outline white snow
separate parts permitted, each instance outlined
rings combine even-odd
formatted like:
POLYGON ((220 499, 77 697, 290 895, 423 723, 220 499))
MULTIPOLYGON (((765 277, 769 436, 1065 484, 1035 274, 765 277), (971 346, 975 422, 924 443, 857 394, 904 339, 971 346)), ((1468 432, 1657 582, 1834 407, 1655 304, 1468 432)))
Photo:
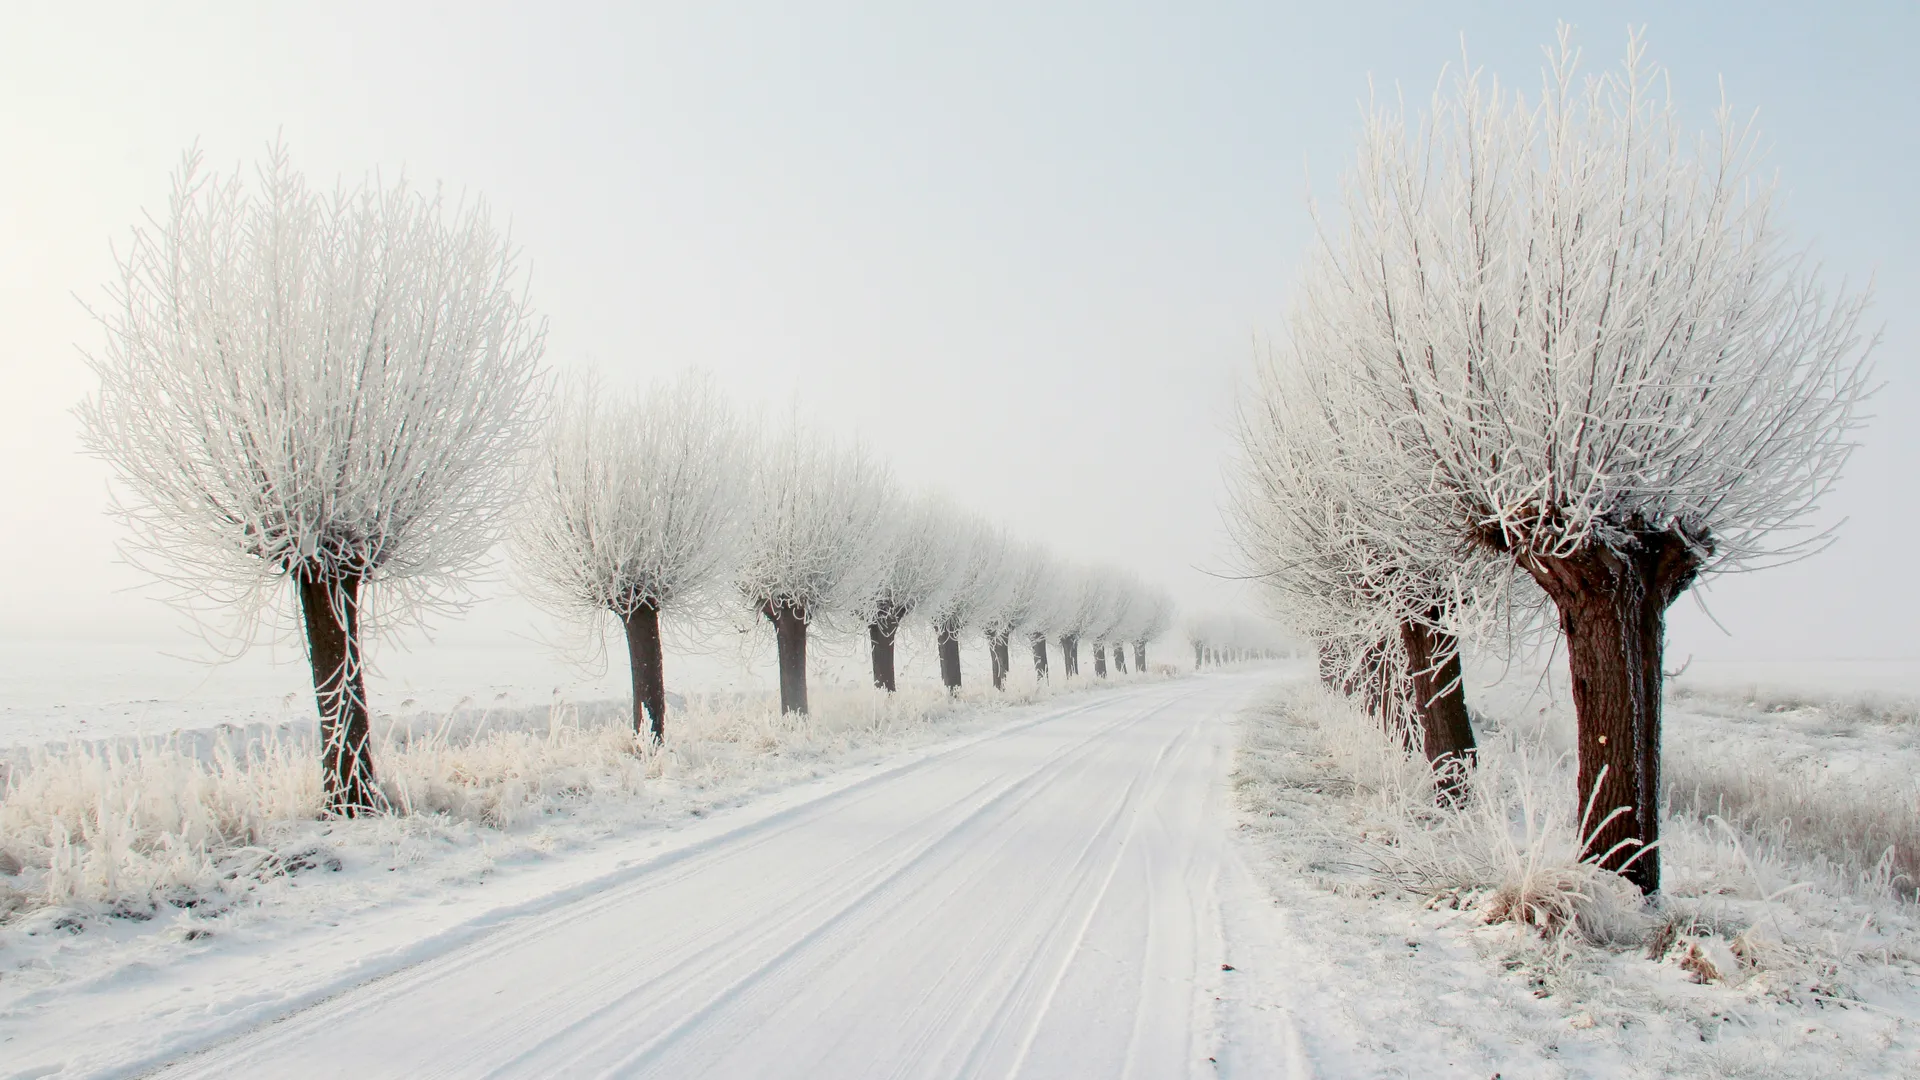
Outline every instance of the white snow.
POLYGON ((1223 972, 1218 880, 1232 876, 1225 781, 1234 740, 1233 715, 1270 680, 1258 674, 1148 682, 1000 714, 982 731, 856 768, 678 828, 630 830, 560 859, 486 861, 481 852, 422 854, 412 889, 378 889, 379 867, 349 866, 360 886, 344 890, 314 871, 286 881, 283 894, 206 942, 147 941, 153 963, 102 964, 95 975, 0 993, 0 1075, 128 1075, 213 1043, 163 1075, 806 1075, 1208 1076, 1226 1033, 1214 1018, 1231 976, 1223 972))
MULTIPOLYGON (((1406 826, 1350 776, 1352 749, 1268 704, 1306 681, 1299 665, 1172 680, 1142 679, 1006 709, 986 700, 894 726, 761 732, 701 769, 518 816, 502 827, 430 816, 308 826, 317 866, 261 880, 220 910, 165 911, 146 923, 97 914, 71 935, 39 916, 0 931, 0 1076, 566 1076, 1489 1077, 1896 1076, 1920 1069, 1920 920, 1872 879, 1738 830, 1670 820, 1670 909, 1683 925, 1699 961, 1677 948, 1652 961, 1640 942, 1604 944, 1487 919, 1486 890, 1421 891, 1374 860, 1406 826), (1700 961, 1732 973, 1701 984, 1700 961)), ((1676 696, 1668 717, 1674 776, 1726 761, 1784 775, 1830 762, 1835 782, 1797 781, 1781 796, 1828 808, 1853 788, 1882 798, 1920 758, 1912 721, 1701 686, 1676 696)), ((1531 678, 1515 673, 1498 689, 1470 686, 1486 741, 1538 747, 1550 762, 1565 702, 1536 703, 1531 678)))

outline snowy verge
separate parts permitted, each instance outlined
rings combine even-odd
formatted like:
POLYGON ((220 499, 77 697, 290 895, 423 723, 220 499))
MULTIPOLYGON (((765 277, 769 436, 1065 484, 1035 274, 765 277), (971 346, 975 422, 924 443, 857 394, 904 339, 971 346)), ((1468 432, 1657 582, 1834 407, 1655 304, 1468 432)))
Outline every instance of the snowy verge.
MULTIPOLYGON (((0 1076, 121 1075, 412 964, 702 846, 998 731, 1060 714, 1079 693, 1057 697, 1043 686, 1008 694, 972 693, 955 703, 935 694, 823 693, 813 718, 799 721, 744 703, 684 712, 665 751, 649 753, 622 736, 617 713, 597 723, 559 714, 544 733, 501 724, 459 740, 413 739, 421 759, 407 764, 406 745, 388 745, 383 781, 418 812, 357 821, 273 819, 253 847, 202 848, 176 865, 222 872, 188 892, 120 890, 119 896, 41 903, 0 926, 0 1076)), ((43 760, 9 787, 10 799, 35 791, 34 778, 88 783, 98 799, 117 791, 131 801, 142 777, 123 771, 157 767, 164 747, 155 754, 79 763, 43 760)), ((207 782, 208 772, 194 773, 186 756, 167 759, 166 769, 207 782)), ((123 806, 96 816, 110 822, 140 814, 123 806)), ((233 764, 240 774, 264 760, 257 755, 233 764)), ((0 881, 31 882, 30 868, 0 881)), ((170 793, 163 790, 138 796, 154 803, 170 793)))
MULTIPOLYGON (((1282 1001, 1313 1003, 1293 1010, 1308 1054, 1329 1076, 1450 1076, 1920 1076, 1920 921, 1880 880, 1840 871, 1833 860, 1803 858, 1725 819, 1683 809, 1663 823, 1667 892, 1660 905, 1643 907, 1623 881, 1579 862, 1571 765, 1538 717, 1482 717, 1482 751, 1470 805, 1455 811, 1434 808, 1430 779, 1364 713, 1304 682, 1246 716, 1234 781, 1253 862, 1274 898, 1288 951, 1282 1001)), ((1691 744, 1685 759, 1711 752, 1691 744)))

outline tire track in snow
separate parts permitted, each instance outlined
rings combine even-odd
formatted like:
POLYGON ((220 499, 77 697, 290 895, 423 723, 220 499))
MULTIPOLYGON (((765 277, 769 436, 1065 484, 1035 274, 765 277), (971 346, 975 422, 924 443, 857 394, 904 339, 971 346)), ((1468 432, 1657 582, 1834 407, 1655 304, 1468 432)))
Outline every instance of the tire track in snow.
POLYGON ((539 924, 511 924, 452 953, 347 993, 187 1060, 161 1075, 736 1076, 1207 1075, 1195 1024, 1218 942, 1215 883, 1227 825, 1220 791, 1230 738, 1225 718, 1258 682, 1217 678, 1127 690, 957 748, 730 836, 656 871, 549 911, 539 924))

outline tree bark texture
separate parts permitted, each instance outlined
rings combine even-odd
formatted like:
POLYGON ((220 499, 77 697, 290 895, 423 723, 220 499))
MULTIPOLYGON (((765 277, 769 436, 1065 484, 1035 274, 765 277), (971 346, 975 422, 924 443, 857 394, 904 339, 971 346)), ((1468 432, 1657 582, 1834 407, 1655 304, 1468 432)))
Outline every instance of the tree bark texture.
POLYGON ((806 667, 808 624, 804 607, 789 600, 781 599, 770 602, 763 607, 763 613, 775 627, 779 672, 781 712, 808 714, 806 667))
POLYGON ((1136 672, 1144 674, 1147 670, 1146 641, 1135 642, 1134 650, 1135 668, 1136 672))
POLYGON ((1046 638, 1044 634, 1035 633, 1030 635, 1036 679, 1043 682, 1049 681, 1049 665, 1046 638))
POLYGON ((902 614, 890 608, 883 608, 869 625, 872 670, 874 685, 889 692, 896 692, 895 641, 902 614))
POLYGON ((940 671, 943 684, 951 694, 961 689, 962 681, 959 635, 957 629, 943 629, 937 631, 938 654, 940 671))
POLYGON ((1125 643, 1115 642, 1112 651, 1114 665, 1117 672, 1123 674, 1128 672, 1125 643))
POLYGON ((1465 793, 1465 770, 1474 765, 1476 745, 1465 700, 1458 639, 1453 635, 1433 628, 1432 624, 1442 613, 1434 610, 1428 622, 1403 621, 1400 626, 1401 642, 1406 654, 1414 708, 1421 724, 1424 755, 1437 776, 1437 794, 1442 803, 1458 803, 1465 793))
POLYGON ((327 814, 351 817, 386 809, 386 800, 377 787, 370 747, 370 725, 359 638, 358 607, 361 580, 358 576, 297 578, 319 718, 324 807, 327 814))
POLYGON ((666 715, 662 652, 658 607, 652 604, 642 604, 623 619, 629 652, 635 733, 648 733, 655 745, 663 741, 666 715))
POLYGON ((1105 643, 1096 641, 1093 651, 1094 663, 1094 670, 1097 677, 1104 678, 1108 675, 1106 659, 1106 648, 1105 643))
POLYGON ((989 648, 992 684, 996 690, 1004 690, 1005 680, 1010 668, 1009 653, 1009 631, 1003 631, 989 636, 989 648))
POLYGON ((1566 642, 1577 725, 1578 789, 1586 839, 1584 855, 1605 868, 1618 871, 1649 895, 1659 890, 1658 811, 1664 611, 1692 584, 1703 557, 1674 531, 1634 533, 1619 549, 1595 545, 1562 559, 1538 558, 1523 564, 1557 606, 1566 642))
POLYGON ((1065 677, 1072 677, 1079 675, 1078 662, 1078 635, 1062 635, 1060 641, 1063 660, 1063 668, 1065 677))

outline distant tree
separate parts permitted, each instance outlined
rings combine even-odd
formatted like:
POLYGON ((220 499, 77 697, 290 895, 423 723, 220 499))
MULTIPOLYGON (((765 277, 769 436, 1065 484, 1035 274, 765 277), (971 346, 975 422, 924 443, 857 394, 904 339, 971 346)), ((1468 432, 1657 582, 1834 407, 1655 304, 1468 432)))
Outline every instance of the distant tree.
POLYGON ((1161 591, 1155 591, 1147 597, 1139 616, 1129 628, 1129 637, 1134 646, 1135 670, 1144 674, 1148 669, 1147 646, 1164 635, 1171 626, 1176 609, 1172 597, 1161 591))
POLYGON ((1046 553, 1035 545, 1014 543, 1008 549, 998 574, 998 586, 980 612, 978 622, 987 639, 992 683, 996 689, 1003 689, 1010 666, 1010 640, 1015 631, 1030 624, 1040 614, 1051 569, 1046 553))
POLYGON ((957 571, 941 597, 929 611, 929 620, 935 632, 942 682, 951 693, 962 686, 960 644, 965 631, 977 625, 981 615, 996 603, 996 596, 1005 586, 1005 573, 1011 550, 1010 537, 1002 530, 975 516, 958 520, 952 525, 958 546, 957 571))
POLYGON ((1715 132, 1698 142, 1685 131, 1637 37, 1620 69, 1582 80, 1565 30, 1537 100, 1509 94, 1476 73, 1463 73, 1415 124, 1387 108, 1372 111, 1345 194, 1346 225, 1312 258, 1296 323, 1314 323, 1315 364, 1342 369, 1375 401, 1380 429, 1429 486, 1422 510, 1512 561, 1551 598, 1559 614, 1575 693, 1579 805, 1592 808, 1587 855, 1653 893, 1660 883, 1657 857, 1661 692, 1665 610, 1704 573, 1765 564, 1809 551, 1822 538, 1797 531, 1847 461, 1868 374, 1858 324, 1865 297, 1827 292, 1811 262, 1784 247, 1753 129, 1722 109, 1715 132))
POLYGON ((806 668, 809 625, 836 614, 856 612, 877 590, 877 584, 888 569, 891 483, 886 469, 860 448, 844 449, 818 435, 795 427, 764 449, 752 472, 742 550, 736 569, 736 586, 755 612, 766 618, 775 630, 782 712, 808 712, 806 668))
POLYGON ((944 503, 926 496, 899 504, 883 561, 884 571, 860 611, 868 625, 874 685, 890 692, 896 690, 895 650, 897 634, 905 618, 940 600, 963 570, 963 556, 956 533, 962 518, 944 503))
POLYGON ((514 532, 514 552, 538 598, 563 613, 600 623, 609 612, 621 622, 627 639, 636 732, 647 731, 656 742, 664 737, 666 711, 660 617, 706 601, 732 568, 746 489, 744 439, 731 411, 708 379, 690 375, 641 395, 612 392, 585 376, 569 381, 543 433, 524 480, 523 503, 514 532))
POLYGON ((132 529, 134 558, 182 591, 182 603, 231 605, 249 625, 289 585, 298 599, 318 706, 325 806, 330 813, 351 815, 384 807, 370 751, 361 636, 376 617, 456 599, 462 579, 494 545, 512 495, 509 471, 534 411, 544 330, 521 290, 514 256, 478 200, 452 207, 399 183, 315 192, 276 145, 253 178, 206 174, 196 151, 177 170, 166 216, 136 229, 99 317, 107 332, 105 350, 91 358, 100 388, 79 410, 88 447, 111 463, 129 498, 118 507, 132 529))

